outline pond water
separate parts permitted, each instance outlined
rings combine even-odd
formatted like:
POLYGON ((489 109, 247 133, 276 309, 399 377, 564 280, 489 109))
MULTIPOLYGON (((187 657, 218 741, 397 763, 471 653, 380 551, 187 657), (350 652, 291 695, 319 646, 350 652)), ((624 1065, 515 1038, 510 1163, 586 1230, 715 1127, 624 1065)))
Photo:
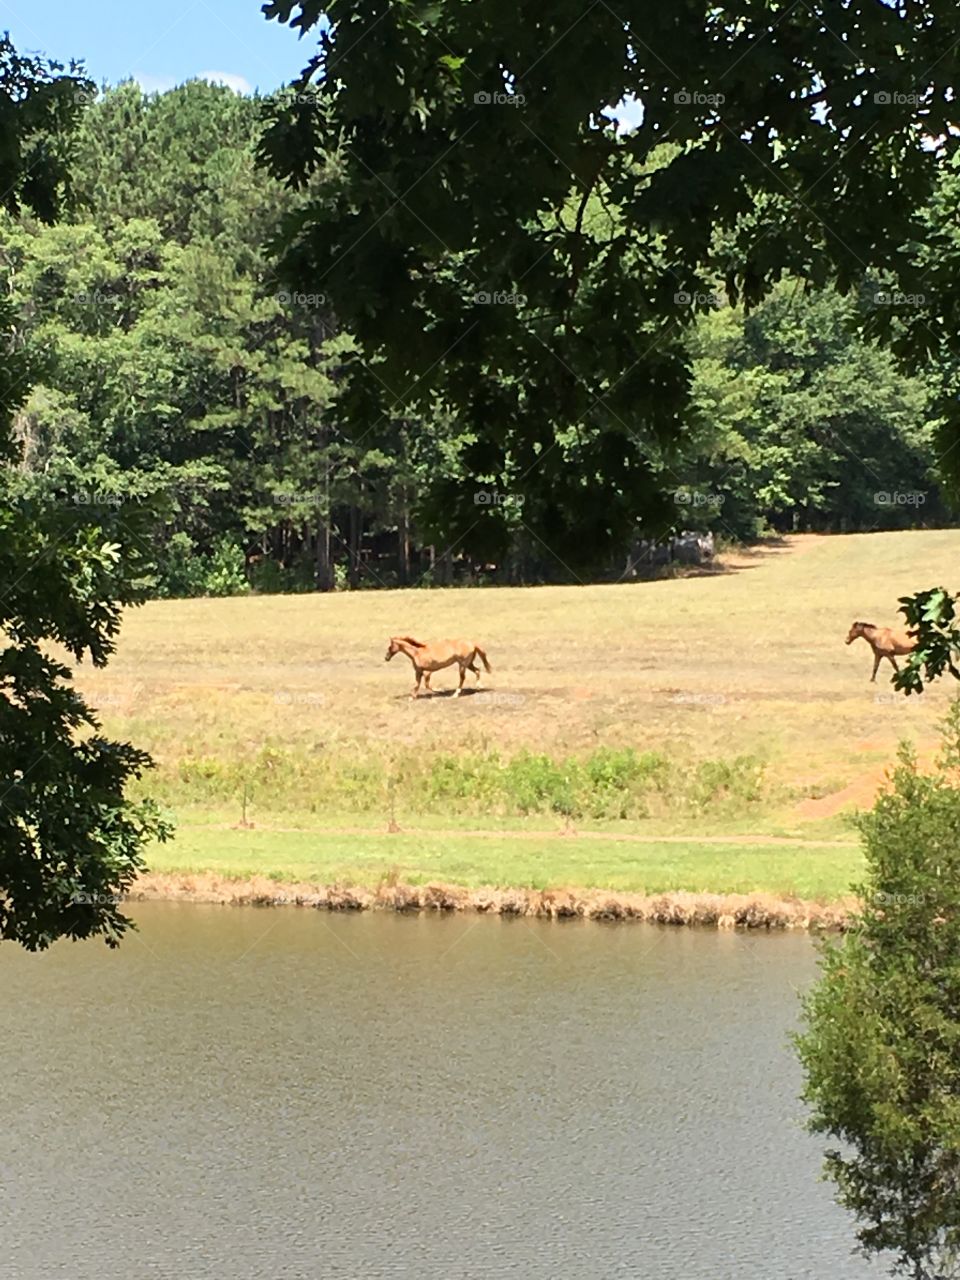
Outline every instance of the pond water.
POLYGON ((0 1067, 6 1101, 0 1185, 4 1280, 191 1280, 285 1280, 376 1277, 641 1277, 650 1280, 862 1280, 886 1273, 854 1255, 852 1225, 819 1178, 820 1147, 803 1129, 799 1072, 786 1039, 797 1017, 797 995, 815 976, 815 952, 805 936, 751 937, 724 933, 457 916, 437 918, 148 903, 133 908, 141 930, 113 954, 100 943, 59 944, 42 957, 0 948, 0 1067))

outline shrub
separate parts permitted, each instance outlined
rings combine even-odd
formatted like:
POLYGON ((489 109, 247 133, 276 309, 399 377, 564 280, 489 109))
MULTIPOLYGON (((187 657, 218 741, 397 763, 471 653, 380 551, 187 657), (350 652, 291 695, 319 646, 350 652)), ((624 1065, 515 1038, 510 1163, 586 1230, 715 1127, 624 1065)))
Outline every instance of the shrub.
POLYGON ((158 576, 157 595, 167 598, 179 598, 205 596, 230 596, 246 594, 250 590, 245 573, 245 557, 240 547, 226 538, 220 539, 208 555, 202 554, 187 533, 177 532, 170 537, 158 556, 158 576))
POLYGON ((616 748, 601 747, 588 758, 585 765, 586 778, 589 784, 588 809, 591 816, 597 818, 626 818, 647 816, 646 798, 651 791, 664 789, 670 774, 669 760, 660 753, 650 752, 640 754, 633 748, 616 748))
POLYGON ((557 814, 571 819, 636 820, 648 817, 655 805, 658 812, 726 812, 764 799, 763 765, 748 757, 681 767, 662 753, 602 747, 585 757, 556 757, 524 751, 505 760, 494 750, 451 755, 405 753, 383 758, 344 750, 316 752, 277 747, 267 743, 249 757, 226 761, 201 753, 180 758, 172 775, 162 766, 157 782, 171 803, 178 792, 190 801, 220 801, 238 795, 245 784, 256 800, 275 809, 339 810, 372 813, 383 813, 387 800, 411 813, 518 816, 557 814))
POLYGON ((739 756, 729 760, 706 760, 696 766, 690 790, 690 798, 693 804, 699 807, 740 807, 757 803, 764 797, 764 765, 752 756, 739 756))
POLYGON ((245 573, 245 557, 241 548, 226 537, 218 541, 206 565, 203 581, 204 589, 203 594, 219 597, 232 596, 247 594, 250 589, 245 573))
POLYGON ((577 797, 580 767, 574 760, 554 761, 549 756, 530 753, 525 751, 512 759, 505 768, 503 778, 505 797, 512 802, 513 811, 522 814, 547 812, 552 811, 570 817, 580 816, 581 805, 577 797))
POLYGON ((796 1042, 806 1076, 805 1096, 812 1108, 811 1127, 843 1144, 826 1155, 826 1171, 836 1182, 841 1202, 857 1216, 859 1242, 867 1253, 892 1252, 897 1270, 920 1280, 956 1275, 960 1257, 960 828, 960 792, 956 767, 960 757, 960 703, 954 705, 944 727, 944 750, 934 775, 920 775, 912 751, 902 746, 892 786, 858 822, 865 844, 868 877, 859 889, 863 904, 843 942, 823 946, 821 960, 822 977, 804 1007, 806 1029, 796 1042))

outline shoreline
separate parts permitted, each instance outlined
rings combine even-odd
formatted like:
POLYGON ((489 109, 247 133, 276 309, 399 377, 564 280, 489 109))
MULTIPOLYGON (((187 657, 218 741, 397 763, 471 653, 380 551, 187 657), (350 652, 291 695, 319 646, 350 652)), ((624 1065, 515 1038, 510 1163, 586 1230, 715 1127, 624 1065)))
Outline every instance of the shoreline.
POLYGON ((426 884, 382 883, 374 889, 350 885, 276 881, 262 876, 245 879, 218 876, 214 873, 147 873, 135 880, 124 901, 158 900, 240 906, 290 906, 337 912, 384 910, 407 914, 456 912, 556 920, 583 919, 601 922, 624 921, 720 929, 775 930, 798 929, 809 931, 842 930, 858 901, 852 896, 829 903, 763 893, 721 894, 678 891, 650 894, 593 889, 532 889, 486 886, 474 889, 443 883, 426 884))

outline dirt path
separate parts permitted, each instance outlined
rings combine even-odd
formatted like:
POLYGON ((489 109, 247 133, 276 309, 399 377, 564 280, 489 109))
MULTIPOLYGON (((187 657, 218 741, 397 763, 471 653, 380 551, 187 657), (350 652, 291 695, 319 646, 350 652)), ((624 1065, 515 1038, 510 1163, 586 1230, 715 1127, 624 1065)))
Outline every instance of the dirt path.
POLYGON ((750 834, 738 835, 650 835, 570 830, 525 831, 485 829, 456 830, 400 827, 392 831, 385 828, 343 827, 318 829, 280 827, 255 823, 249 829, 229 824, 179 824, 179 830, 227 830, 250 829, 266 833, 329 836, 376 837, 391 834, 405 836, 438 837, 453 841, 460 838, 536 840, 571 839, 583 838, 648 845, 743 845, 832 848, 857 848, 857 840, 817 839, 750 834))
MULTIPOLYGON (((795 811, 798 817, 808 820, 833 817, 846 808, 870 809, 878 793, 889 781, 895 762, 889 762, 879 765, 860 775, 843 788, 823 797, 805 799, 798 804, 795 811)), ((929 771, 935 763, 939 749, 928 747, 917 752, 918 765, 923 772, 929 771)), ((877 749, 872 743, 864 744, 864 751, 877 749)))

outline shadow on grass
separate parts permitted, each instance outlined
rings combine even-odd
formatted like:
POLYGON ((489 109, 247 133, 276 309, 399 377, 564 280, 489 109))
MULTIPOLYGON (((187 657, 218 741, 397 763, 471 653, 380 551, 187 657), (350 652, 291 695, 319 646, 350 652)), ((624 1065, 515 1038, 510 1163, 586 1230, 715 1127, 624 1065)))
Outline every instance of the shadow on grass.
POLYGON ((620 583, 658 581, 694 578, 720 578, 751 570, 770 557, 788 553, 794 549, 786 537, 777 536, 764 539, 759 543, 740 546, 733 550, 722 554, 721 558, 696 564, 687 564, 676 562, 654 565, 638 563, 616 580, 620 583), (725 563, 723 556, 749 561, 749 563, 725 563))
MULTIPOLYGON (((409 694, 397 695, 394 701, 416 701, 453 698, 456 692, 455 688, 444 690, 430 690, 422 691, 416 698, 409 694)), ((495 691, 488 687, 472 688, 464 686, 460 693, 461 698, 493 693, 495 691)))

